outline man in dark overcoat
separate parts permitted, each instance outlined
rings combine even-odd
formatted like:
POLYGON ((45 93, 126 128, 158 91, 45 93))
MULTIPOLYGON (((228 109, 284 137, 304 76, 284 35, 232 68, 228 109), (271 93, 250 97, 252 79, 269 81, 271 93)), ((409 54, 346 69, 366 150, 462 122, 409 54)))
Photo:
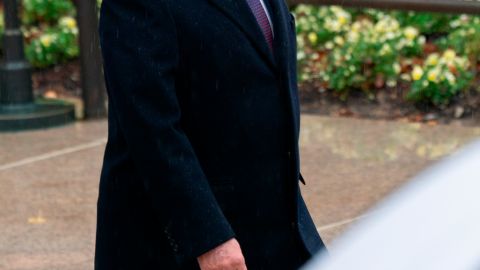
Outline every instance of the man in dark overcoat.
POLYGON ((300 193, 299 183, 303 181, 300 171, 299 149, 298 145, 300 118, 296 72, 296 45, 295 22, 284 0, 102 0, 99 29, 109 101, 109 132, 100 182, 95 263, 95 270, 224 269, 296 269, 324 246, 300 193))

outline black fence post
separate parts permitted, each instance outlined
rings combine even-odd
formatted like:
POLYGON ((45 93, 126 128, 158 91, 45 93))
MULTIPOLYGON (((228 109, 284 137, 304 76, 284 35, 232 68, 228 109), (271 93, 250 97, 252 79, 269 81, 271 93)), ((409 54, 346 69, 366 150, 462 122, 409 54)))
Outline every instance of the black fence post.
POLYGON ((106 116, 106 95, 101 56, 98 33, 98 10, 96 0, 76 0, 77 14, 77 18, 79 26, 80 40, 80 55, 81 67, 82 89, 82 96, 84 104, 85 118, 98 118, 106 116))
POLYGON ((31 66, 25 58, 24 53, 23 35, 20 29, 20 24, 18 16, 18 8, 15 0, 4 0, 4 8, 5 30, 3 39, 4 47, 4 61, 1 67, 2 77, 0 91, 0 105, 7 105, 24 104, 33 102, 33 95, 31 73, 31 66))
POLYGON ((32 70, 31 66, 25 58, 23 39, 23 35, 20 29, 20 23, 18 11, 18 4, 16 0, 4 0, 4 6, 5 14, 4 16, 6 29, 4 33, 3 40, 4 47, 3 49, 4 57, 0 67, 0 131, 15 131, 28 129, 41 128, 64 124, 74 120, 74 109, 73 105, 59 101, 53 100, 47 101, 35 100, 32 87, 32 70))

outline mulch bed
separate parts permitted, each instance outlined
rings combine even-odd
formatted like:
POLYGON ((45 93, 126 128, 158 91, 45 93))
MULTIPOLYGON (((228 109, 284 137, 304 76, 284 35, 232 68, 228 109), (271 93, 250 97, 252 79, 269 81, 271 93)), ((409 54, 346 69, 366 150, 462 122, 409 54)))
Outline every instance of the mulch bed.
POLYGON ((44 69, 35 69, 33 72, 33 86, 35 95, 39 96, 58 97, 81 97, 81 84, 80 65, 78 59, 70 62, 44 69))
MULTIPOLYGON (((360 91, 352 91, 346 100, 342 101, 334 91, 324 91, 320 85, 313 83, 302 83, 300 87, 300 99, 302 106, 302 112, 323 115, 373 119, 398 120, 412 122, 425 122, 433 125, 438 124, 447 124, 453 122, 460 122, 465 125, 480 125, 480 92, 473 90, 455 99, 448 107, 438 108, 428 104, 415 104, 405 101, 404 97, 407 91, 407 85, 401 85, 395 88, 378 90, 374 94, 373 98, 360 91)), ((76 60, 47 69, 35 70, 33 74, 33 83, 36 95, 54 97, 81 97, 81 80, 79 62, 76 60)))
POLYGON ((474 89, 458 97, 450 104, 442 109, 429 104, 414 104, 405 100, 405 97, 408 90, 407 85, 400 85, 396 88, 382 89, 375 91, 370 96, 363 92, 359 91, 352 91, 346 100, 342 101, 337 93, 325 90, 319 85, 315 83, 304 83, 300 85, 300 99, 302 106, 302 112, 324 115, 372 119, 399 120, 409 122, 425 122, 433 125, 438 124, 447 124, 453 122, 460 122, 465 125, 473 125, 478 126, 480 123, 480 93, 474 89))

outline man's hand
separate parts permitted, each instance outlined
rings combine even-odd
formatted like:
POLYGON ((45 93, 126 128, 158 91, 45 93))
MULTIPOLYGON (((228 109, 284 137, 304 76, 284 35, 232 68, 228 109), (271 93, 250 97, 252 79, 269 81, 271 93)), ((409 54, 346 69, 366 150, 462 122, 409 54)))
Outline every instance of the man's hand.
POLYGON ((239 244, 236 239, 232 239, 215 248, 198 257, 198 260, 201 270, 247 270, 244 258, 239 244))

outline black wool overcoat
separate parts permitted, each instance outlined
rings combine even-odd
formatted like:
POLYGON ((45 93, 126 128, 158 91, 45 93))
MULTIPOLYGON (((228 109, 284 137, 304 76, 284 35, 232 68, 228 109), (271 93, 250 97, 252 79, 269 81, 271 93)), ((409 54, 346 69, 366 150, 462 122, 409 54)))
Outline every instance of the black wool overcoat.
POLYGON ((245 0, 102 0, 99 29, 109 101, 109 131, 99 189, 95 270, 197 269, 196 257, 234 237, 240 242, 249 269, 295 269, 309 257, 324 247, 300 193, 299 149, 298 145, 300 114, 297 94, 295 21, 283 0, 266 0, 274 29, 274 49, 270 50, 254 17, 245 0))

